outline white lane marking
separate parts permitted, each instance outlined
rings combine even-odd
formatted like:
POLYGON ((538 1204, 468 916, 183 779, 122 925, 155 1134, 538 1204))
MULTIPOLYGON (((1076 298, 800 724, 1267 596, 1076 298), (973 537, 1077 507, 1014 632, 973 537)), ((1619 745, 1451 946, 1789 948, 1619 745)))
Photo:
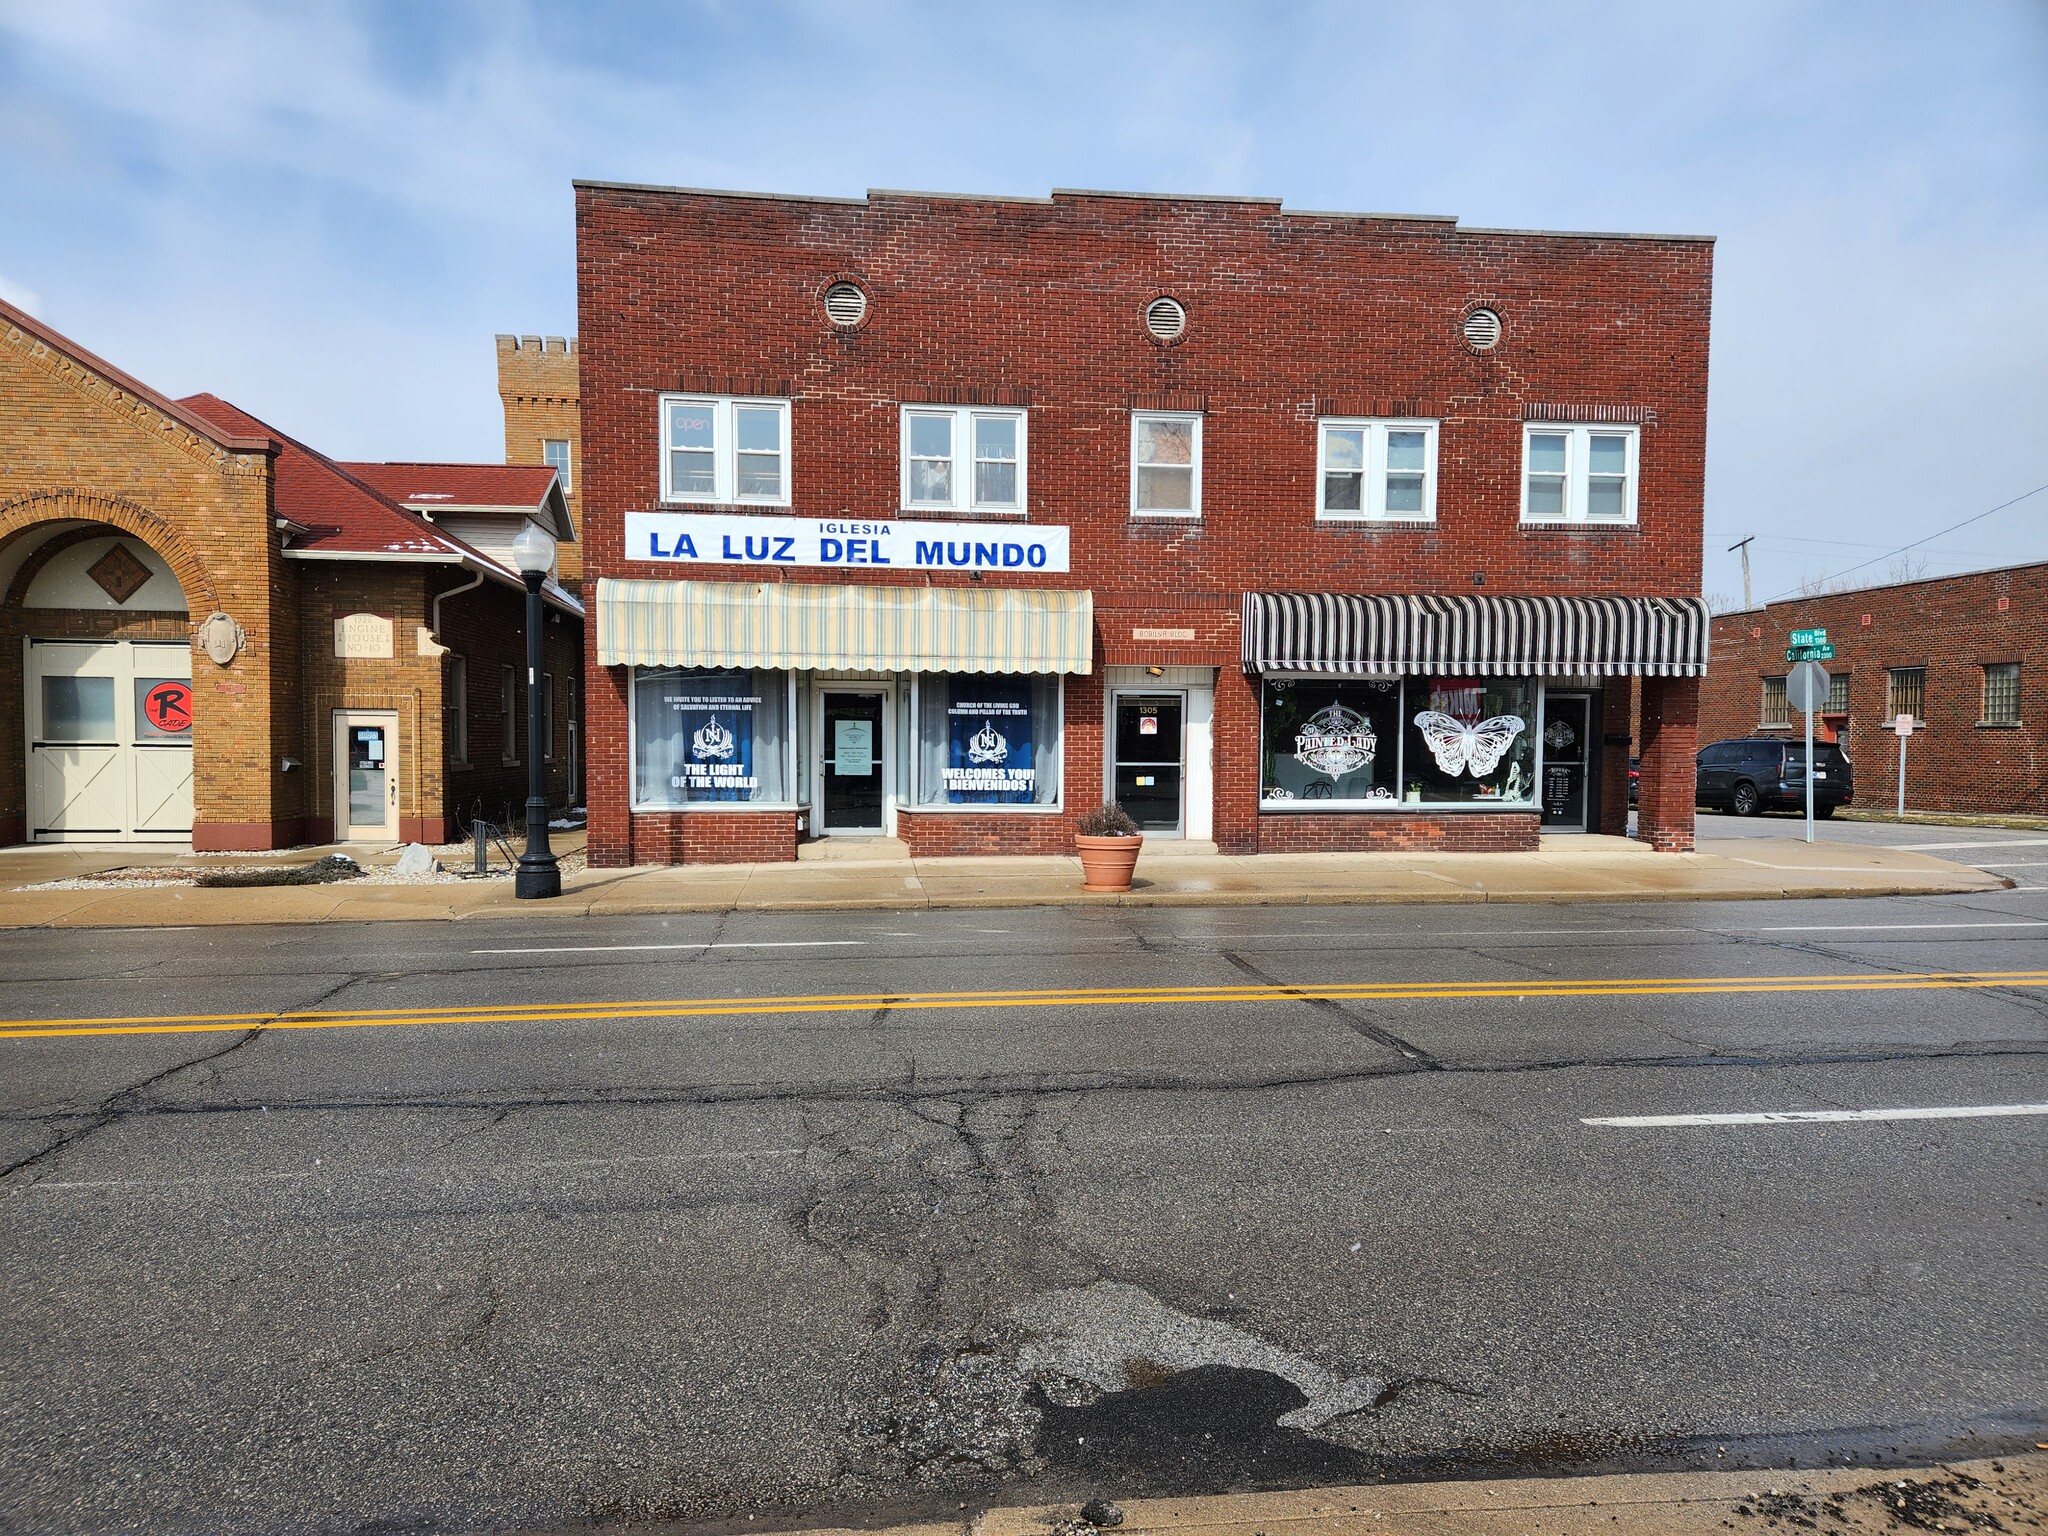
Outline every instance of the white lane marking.
MULTIPOLYGON (((1614 935, 1715 933, 1720 931, 1685 928, 1631 927, 1633 928, 1534 930, 1501 929, 1479 930, 1426 930, 1408 934, 1358 931, 1304 931, 1273 933, 1225 934, 1192 936, 1188 941, 1205 938, 1215 942, 1296 938, 1322 940, 1345 938, 1376 941, 1381 947, 1399 948, 1402 942, 1447 937, 1480 937, 1506 941, 1524 937, 1557 936, 1581 937, 1614 935)), ((1173 938, 1178 936, 1165 934, 1154 937, 1173 938)))
POLYGON ((1903 845, 1887 845, 1879 844, 1874 846, 1889 846, 1898 851, 1941 851, 1974 849, 1978 850, 2025 846, 2048 846, 2048 837, 2029 838, 1995 838, 1971 841, 1944 842, 1903 845))
POLYGON ((2048 867, 2048 861, 2038 860, 1997 860, 1995 861, 1972 861, 1977 867, 1991 869, 2020 867, 2027 868, 2048 867))
POLYGON ((1853 1110, 1810 1110, 1740 1113, 1580 1118, 1582 1125, 1636 1128, 1733 1125, 1822 1123, 1854 1121, 1924 1120, 2048 1115, 2048 1103, 1853 1110))
POLYGON ((2048 920, 2002 920, 1998 921, 1953 923, 1947 922, 1846 925, 1792 925, 1761 927, 1755 930, 1759 932, 1866 932, 1938 930, 1960 929, 1965 930, 2013 928, 2048 928, 2048 920))
POLYGON ((669 951, 682 950, 825 947, 864 947, 868 941, 843 940, 839 941, 799 941, 703 942, 482 949, 471 950, 472 955, 520 955, 566 953, 669 951))

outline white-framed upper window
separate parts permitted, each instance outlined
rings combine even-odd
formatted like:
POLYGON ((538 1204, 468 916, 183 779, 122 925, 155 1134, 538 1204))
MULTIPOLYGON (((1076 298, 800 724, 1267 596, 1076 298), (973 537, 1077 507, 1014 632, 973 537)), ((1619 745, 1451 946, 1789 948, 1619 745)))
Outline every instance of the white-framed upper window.
POLYGON ((661 483, 663 501, 786 506, 791 504, 790 407, 789 400, 737 397, 668 395, 661 397, 661 483))
POLYGON ((1525 423, 1521 518, 1528 523, 1576 522, 1631 525, 1637 521, 1637 497, 1639 430, 1633 426, 1525 423))
POLYGON ((1026 510, 1026 458, 1027 412, 1017 409, 907 405, 902 410, 902 507, 908 511, 972 511, 1021 514, 1026 510))
POLYGON ((1194 412, 1134 412, 1132 416, 1131 465, 1131 509, 1134 516, 1200 517, 1201 510, 1201 470, 1202 416, 1194 412))
POLYGON ((1437 422, 1424 420, 1381 420, 1326 418, 1319 422, 1317 515, 1322 519, 1430 521, 1436 517, 1437 422))
POLYGON ((571 445, 569 439, 544 439, 542 443, 544 463, 557 471, 564 495, 572 491, 571 471, 571 445))

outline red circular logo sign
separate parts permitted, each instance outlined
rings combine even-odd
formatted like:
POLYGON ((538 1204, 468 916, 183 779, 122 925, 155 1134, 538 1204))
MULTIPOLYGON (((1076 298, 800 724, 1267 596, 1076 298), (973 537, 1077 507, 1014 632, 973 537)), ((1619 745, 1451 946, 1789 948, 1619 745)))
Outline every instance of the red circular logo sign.
POLYGON ((157 730, 167 733, 180 733, 190 730, 192 722, 192 691, 189 683, 178 681, 165 681, 152 688, 144 698, 144 712, 148 720, 157 730))

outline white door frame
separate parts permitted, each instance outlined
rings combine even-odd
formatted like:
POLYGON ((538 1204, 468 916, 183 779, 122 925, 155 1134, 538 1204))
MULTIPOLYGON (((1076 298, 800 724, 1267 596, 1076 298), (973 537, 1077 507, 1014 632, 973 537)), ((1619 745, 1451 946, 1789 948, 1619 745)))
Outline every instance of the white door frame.
POLYGON ((1122 697, 1178 698, 1181 706, 1180 740, 1178 762, 1180 771, 1179 814, 1176 828, 1171 831, 1147 831, 1146 836, 1164 840, 1186 839, 1189 834, 1190 803, 1189 727, 1192 709, 1189 688, 1184 686, 1159 686, 1115 685, 1111 687, 1103 766, 1105 802, 1115 799, 1117 706, 1122 697))
POLYGON ((191 837, 190 805, 183 806, 186 825, 167 830, 141 830, 137 824, 145 815, 139 780, 147 754, 181 758, 185 780, 182 797, 189 802, 192 791, 193 744, 146 739, 137 720, 136 681, 145 676, 190 681, 190 646, 177 641, 64 640, 29 637, 23 640, 24 803, 30 840, 159 843, 187 843, 191 837), (77 750, 110 753, 99 771, 110 775, 110 817, 118 826, 73 831, 40 828, 41 794, 48 754, 64 750, 62 743, 41 747, 44 659, 60 652, 93 652, 78 670, 54 674, 108 678, 114 683, 114 741, 77 750))
POLYGON ((332 842, 398 842, 400 834, 400 809, 401 763, 398 728, 399 716, 397 710, 337 708, 332 713, 332 842), (385 767, 387 784, 385 823, 375 829, 352 827, 349 820, 349 798, 347 733, 351 726, 381 726, 385 732, 386 752, 385 767))
POLYGON ((814 682, 813 686, 810 777, 813 836, 895 836, 896 826, 894 713, 895 693, 893 682, 814 682), (832 693, 877 696, 882 702, 878 749, 882 777, 881 824, 879 828, 834 828, 826 825, 824 788, 827 745, 824 729, 824 700, 832 693))

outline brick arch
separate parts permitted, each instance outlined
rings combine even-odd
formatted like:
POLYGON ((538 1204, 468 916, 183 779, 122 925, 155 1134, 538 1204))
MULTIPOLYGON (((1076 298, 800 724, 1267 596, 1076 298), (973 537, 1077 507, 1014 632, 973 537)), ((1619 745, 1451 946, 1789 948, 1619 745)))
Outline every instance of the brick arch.
POLYGON ((31 528, 52 521, 79 520, 108 525, 142 540, 169 565, 184 591, 188 612, 199 617, 221 609, 218 591, 207 569, 182 536, 165 520, 134 501, 70 488, 29 494, 0 504, 0 547, 31 528))

